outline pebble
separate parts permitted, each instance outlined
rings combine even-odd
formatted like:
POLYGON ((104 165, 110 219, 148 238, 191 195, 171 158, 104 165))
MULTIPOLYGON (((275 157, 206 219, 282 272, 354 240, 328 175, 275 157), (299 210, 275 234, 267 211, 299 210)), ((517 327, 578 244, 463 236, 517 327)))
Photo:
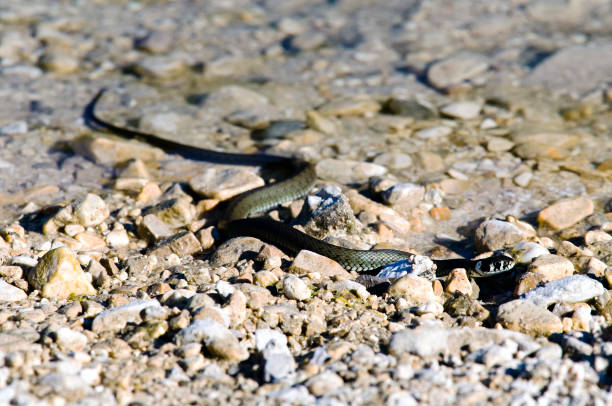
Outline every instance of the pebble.
POLYGON ((511 141, 505 138, 497 137, 490 137, 487 143, 487 149, 491 152, 505 152, 511 150, 515 144, 511 141))
POLYGON ((478 117, 482 108, 480 104, 476 102, 468 101, 463 101, 461 102, 457 102, 451 103, 442 107, 440 111, 445 115, 453 118, 457 118, 465 120, 473 119, 478 117))
POLYGON ((468 277, 465 269, 459 268, 451 271, 448 278, 445 289, 446 292, 452 294, 457 293, 455 292, 461 293, 467 296, 471 296, 473 292, 473 288, 468 277))
POLYGON ((268 98, 257 92, 242 86, 231 85, 229 86, 224 86, 208 94, 205 100, 204 106, 205 108, 216 109, 231 113, 238 110, 242 110, 252 108, 256 108, 260 106, 269 104, 268 98))
POLYGON ((284 295, 288 298, 300 301, 304 301, 310 298, 312 293, 310 289, 305 282, 301 279, 291 275, 289 275, 282 279, 282 287, 284 295))
POLYGON ((0 302, 17 302, 23 300, 27 298, 27 294, 23 290, 16 287, 0 279, 0 302))
POLYGON ((413 164, 412 158, 407 154, 395 152, 386 152, 388 153, 383 153, 377 156, 373 161, 374 164, 385 166, 387 168, 393 170, 400 170, 410 168, 413 164))
POLYGON ((80 351, 84 349, 88 341, 87 336, 82 333, 73 330, 67 327, 60 327, 55 333, 55 340, 58 346, 61 350, 65 352, 76 351, 80 351))
POLYGON ((49 52, 44 54, 40 57, 39 64, 42 69, 64 75, 72 73, 78 70, 80 61, 74 56, 59 52, 49 52))
POLYGON ((399 297, 403 297, 411 303, 422 304, 432 301, 438 301, 439 299, 434 293, 431 281, 422 277, 411 275, 409 274, 402 277, 391 284, 388 291, 389 295, 399 297))
POLYGON ((134 65, 134 71, 140 75, 147 78, 166 80, 175 78, 184 73, 187 67, 184 61, 176 55, 155 55, 143 58, 134 65))
POLYGON ((369 97, 370 96, 363 96, 337 99, 329 101, 318 108, 318 112, 324 116, 335 116, 358 115, 372 115, 378 112, 381 107, 379 103, 369 97))
POLYGON ((153 147, 143 143, 137 143, 115 140, 104 138, 98 138, 87 136, 83 136, 73 140, 70 147, 78 154, 99 164, 110 166, 136 158, 145 161, 157 161, 164 158, 165 154, 161 149, 153 147))
POLYGON ((168 31, 160 30, 153 30, 143 37, 135 41, 135 46, 140 49, 154 54, 161 54, 166 53, 170 51, 174 42, 172 33, 168 31))
POLYGON ((541 159, 543 158, 555 160, 561 160, 568 157, 571 149, 579 143, 579 137, 571 134, 556 133, 550 132, 545 133, 523 134, 518 134, 512 138, 516 145, 513 150, 516 155, 524 159, 541 159))
POLYGON ((175 342, 181 346, 190 343, 197 343, 202 342, 208 351, 217 357, 229 360, 240 361, 244 360, 248 357, 248 353, 241 345, 236 337, 225 327, 221 324, 211 319, 204 318, 204 319, 193 321, 190 325, 179 331, 175 337, 175 342))
POLYGON ((295 372, 297 365, 287 346, 287 337, 278 330, 266 329, 259 329, 255 331, 256 346, 257 350, 261 355, 263 359, 263 376, 265 382, 280 382, 287 379, 295 372))
POLYGON ((306 385, 311 394, 315 396, 322 396, 327 393, 340 389, 344 384, 343 379, 335 373, 331 371, 325 371, 321 373, 310 378, 306 381, 306 385))
POLYGON ((549 254, 539 256, 536 258, 529 264, 528 271, 537 273, 543 276, 543 281, 548 282, 554 280, 560 279, 573 274, 575 270, 572 262, 566 258, 556 255, 549 254))
POLYGON ((600 230, 588 230, 584 235, 584 243, 587 245, 591 245, 600 242, 607 242, 612 240, 612 235, 604 231, 600 230))
POLYGON ((415 132, 414 135, 416 137, 425 140, 434 139, 444 137, 450 135, 452 132, 452 128, 445 126, 441 125, 439 126, 433 126, 421 129, 415 132))
POLYGON ((563 326, 560 319, 546 308, 531 301, 527 300, 517 299, 503 304, 498 308, 497 321, 506 328, 527 334, 539 336, 546 336, 563 331, 563 326))
POLYGON ((144 300, 134 300, 123 305, 99 312, 93 320, 91 330, 95 333, 101 333, 107 331, 117 331, 122 329, 129 323, 139 322, 142 319, 140 315, 143 310, 149 307, 161 307, 160 303, 154 299, 148 299, 144 300))
POLYGON ((547 307, 554 303, 573 303, 584 302, 589 300, 604 293, 605 289, 601 283, 593 279, 583 275, 573 275, 552 281, 541 287, 526 292, 523 296, 524 299, 538 306, 547 307))
POLYGON ((170 237, 173 233, 172 229, 168 225, 153 214, 146 214, 142 219, 142 220, 138 226, 138 233, 141 237, 153 242, 170 237))
POLYGON ((189 121, 189 117, 187 116, 172 112, 167 112, 163 113, 147 114, 140 119, 139 127, 142 131, 150 133, 175 134, 179 134, 189 121))
POLYGON ((350 280, 343 280, 332 283, 328 287, 331 291, 337 294, 343 291, 347 291, 354 292, 359 298, 363 300, 367 300, 371 295, 363 284, 350 280))
POLYGON ((0 127, 0 135, 9 136, 22 134, 26 134, 28 131, 28 126, 26 121, 21 120, 6 124, 0 127))
POLYGON ((524 239, 524 234, 517 226, 509 222, 495 219, 487 220, 481 223, 476 230, 474 237, 477 251, 479 252, 483 252, 499 250, 508 246, 511 246, 519 242, 524 239))
POLYGON ((107 206, 103 199, 97 195, 89 193, 82 199, 76 201, 73 206, 73 211, 75 219, 82 225, 85 227, 95 226, 103 222, 110 214, 107 206))
POLYGON ((560 201, 542 210, 538 214, 538 222, 542 225, 552 228, 554 230, 561 230, 570 227, 583 219, 593 213, 594 207, 592 200, 583 196, 573 199, 560 201))
POLYGON ((308 250, 301 250, 290 265, 289 272, 301 275, 307 275, 315 272, 321 274, 322 277, 327 278, 331 278, 335 280, 340 280, 347 279, 351 277, 350 273, 345 270, 340 264, 331 259, 308 250))
POLYGON ((38 289, 43 297, 51 299, 65 299, 71 296, 92 295, 96 294, 96 289, 92 286, 91 281, 83 271, 77 258, 73 252, 68 248, 64 247, 59 247, 48 252, 40 259, 34 270, 30 274, 28 278, 29 283, 36 289, 38 289))
POLYGON ((533 174, 530 172, 524 172, 514 177, 513 180, 515 184, 521 187, 527 187, 533 178, 533 174))
POLYGON ((507 253, 511 254, 517 263, 528 264, 538 257, 551 254, 550 253, 547 248, 537 243, 530 241, 520 241, 512 247, 510 249, 507 253))
POLYGON ((322 159, 315 166, 316 172, 319 177, 325 180, 334 181, 342 184, 363 183, 367 181, 370 177, 384 175, 388 170, 383 166, 371 163, 346 160, 330 159, 322 159))
POLYGON ((425 187, 411 183, 399 183, 387 189, 383 194, 383 198, 385 202, 394 206, 398 206, 404 209, 408 209, 416 207, 422 200, 425 194, 425 187))
POLYGON ((189 182, 190 187, 197 193, 204 197, 217 199, 223 201, 244 192, 265 185, 264 180, 250 171, 243 168, 232 167, 223 169, 213 168, 205 169, 199 174, 191 178, 189 182))
POLYGON ((179 198, 168 199, 150 208, 147 212, 147 214, 153 214, 163 222, 171 227, 180 227, 191 223, 196 214, 196 208, 190 201, 188 198, 179 197, 179 198))
POLYGON ((460 53, 434 63, 427 71, 427 79, 433 86, 439 89, 445 89, 451 86, 458 85, 465 81, 476 77, 484 72, 488 69, 488 63, 485 58, 479 55, 468 53, 460 53))

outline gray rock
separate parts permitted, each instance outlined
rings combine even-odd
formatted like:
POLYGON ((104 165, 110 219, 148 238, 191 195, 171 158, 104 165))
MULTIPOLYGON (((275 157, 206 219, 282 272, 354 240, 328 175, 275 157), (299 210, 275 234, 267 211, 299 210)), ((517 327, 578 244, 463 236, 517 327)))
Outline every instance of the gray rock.
POLYGON ((263 364, 263 377, 265 382, 279 382, 284 380, 294 373, 297 365, 287 346, 287 339, 280 331, 268 329, 259 329, 255 331, 256 347, 262 356, 263 364))
POLYGON ((157 55, 146 57, 137 62, 134 66, 134 70, 139 74, 145 77, 156 79, 171 79, 183 74, 187 67, 184 60, 177 55, 157 55))
POLYGON ((299 386, 294 386, 282 389, 269 393, 267 396, 278 401, 279 402, 289 404, 302 404, 306 405, 315 403, 315 397, 309 394, 308 390, 305 386, 301 385, 299 386))
POLYGON ((55 340, 59 348, 64 351, 78 351, 82 350, 87 344, 87 336, 79 332, 72 330, 67 327, 60 327, 55 333, 55 340))
POLYGON ((327 235, 333 230, 340 230, 344 231, 353 229, 355 225, 355 217, 347 198, 338 191, 328 190, 324 189, 316 195, 311 195, 307 197, 305 206, 297 221, 304 226, 305 231, 314 236, 321 238, 327 235))
POLYGON ((153 306, 160 307, 160 303, 154 299, 149 299, 147 300, 135 300, 124 305, 106 310, 98 314, 94 319, 92 323, 92 332, 99 333, 105 331, 115 331, 123 329, 128 323, 139 321, 141 319, 140 314, 143 309, 153 306))
POLYGON ((394 152, 387 152, 379 155, 374 159, 373 163, 384 166, 390 169, 394 170, 398 170, 405 169, 411 167, 413 163, 410 155, 402 153, 394 152))
POLYGON ((505 221, 492 219, 494 220, 487 220, 481 223, 476 230, 475 235, 475 241, 476 247, 479 252, 495 251, 517 243, 524 238, 522 231, 515 225, 505 221))
POLYGON ((225 327, 221 324, 211 319, 204 318, 199 320, 194 321, 190 325, 179 331, 175 337, 175 342, 180 346, 190 343, 197 342, 202 342, 210 353, 221 358, 232 360, 243 360, 248 357, 248 353, 240 344, 237 338, 225 327))
POLYGON ((0 129, 0 135, 5 135, 7 136, 21 134, 26 134, 28 131, 28 126, 26 122, 22 120, 3 125, 0 129))
POLYGON ((293 275, 287 275, 282 281, 282 287, 284 295, 288 298, 300 301, 308 300, 311 296, 312 292, 305 282, 301 279, 293 275))
POLYGON ((543 286, 531 290, 522 295, 525 300, 542 307, 547 307, 554 303, 573 303, 584 302, 603 294, 606 290, 601 283, 587 276, 581 275, 573 275, 552 281, 543 286))
POLYGON ((452 129, 450 127, 443 125, 436 125, 438 126, 433 126, 421 129, 415 132, 414 135, 416 137, 425 140, 431 139, 438 138, 450 135, 452 133, 452 129))
POLYGON ((488 61, 482 56, 469 53, 460 53, 435 63, 427 70, 427 79, 433 86, 440 89, 444 89, 450 86, 459 84, 466 80, 476 77, 488 69, 488 61))
POLYGON ((315 396, 322 396, 328 392, 332 392, 340 388, 344 385, 343 379, 335 373, 331 371, 325 371, 321 373, 310 378, 306 381, 306 385, 311 393, 315 396))
POLYGON ((562 90, 581 94, 608 82, 612 79, 612 42, 593 45, 580 45, 563 48, 536 66, 530 74, 525 78, 524 83, 529 86, 543 86, 558 91, 562 90))
POLYGON ((97 195, 90 193, 86 195, 86 197, 77 201, 73 206, 73 211, 75 219, 84 227, 88 227, 97 225, 104 221, 109 215, 109 211, 103 199, 97 195))
POLYGON ((383 194, 383 198, 386 203, 396 206, 400 206, 404 209, 415 208, 421 201, 425 194, 425 187, 411 183, 399 183, 387 189, 383 194))
POLYGON ((333 159, 323 159, 316 164, 316 169, 317 175, 323 179, 333 181, 344 184, 359 183, 365 182, 372 176, 383 176, 388 171, 385 167, 377 164, 354 161, 333 159))
POLYGON ((453 118, 457 118, 465 120, 473 119, 479 116, 479 114, 482 108, 481 104, 476 102, 470 101, 461 101, 448 104, 441 108, 441 112, 445 115, 453 118))
POLYGON ((241 193, 264 185, 265 183, 263 179, 252 172, 244 168, 233 167, 224 169, 214 168, 207 168, 201 171, 201 173, 191 178, 189 182, 190 187, 198 194, 205 197, 221 200, 226 200, 241 193))

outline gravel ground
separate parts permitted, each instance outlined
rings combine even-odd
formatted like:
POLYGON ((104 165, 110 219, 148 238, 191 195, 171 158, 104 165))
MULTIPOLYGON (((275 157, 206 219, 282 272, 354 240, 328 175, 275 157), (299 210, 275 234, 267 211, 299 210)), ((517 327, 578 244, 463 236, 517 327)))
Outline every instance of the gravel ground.
POLYGON ((116 1, 34 1, 0 3, 0 256, 0 404, 20 405, 207 404, 420 404, 603 405, 612 403, 612 142, 612 5, 607 1, 366 1, 116 1), (518 261, 513 272, 490 278, 473 278, 461 268, 440 280, 410 273, 367 288, 365 278, 307 250, 294 257, 250 236, 223 241, 215 228, 225 200, 279 176, 252 168, 189 161, 142 143, 116 138, 86 126, 82 110, 101 87, 109 89, 98 109, 107 120, 200 147, 247 153, 259 151, 298 156, 315 164, 319 180, 311 195, 265 213, 335 244, 365 249, 391 247, 438 258, 481 255, 502 249, 518 261))

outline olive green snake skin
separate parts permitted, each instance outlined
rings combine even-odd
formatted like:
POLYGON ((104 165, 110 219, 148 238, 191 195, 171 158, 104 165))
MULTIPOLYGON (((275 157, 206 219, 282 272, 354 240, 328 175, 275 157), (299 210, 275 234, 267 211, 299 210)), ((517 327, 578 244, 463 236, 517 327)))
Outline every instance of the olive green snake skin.
MULTIPOLYGON (((397 261, 411 259, 412 253, 392 249, 372 250, 357 250, 336 246, 314 238, 286 224, 264 217, 249 217, 250 215, 268 210, 282 203, 294 200, 305 196, 313 186, 317 178, 314 168, 311 164, 297 159, 265 154, 247 154, 220 152, 181 144, 154 135, 120 127, 99 118, 95 113, 95 107, 105 91, 99 91, 85 109, 84 118, 91 125, 129 139, 138 139, 167 151, 178 154, 188 159, 201 160, 210 162, 241 165, 254 165, 271 166, 291 171, 292 175, 283 180, 245 192, 231 199, 228 206, 218 224, 219 230, 227 237, 249 235, 278 246, 293 256, 303 249, 318 253, 336 261, 349 271, 370 272, 397 261)), ((514 260, 505 254, 497 253, 489 257, 477 260, 457 259, 433 260, 437 267, 436 276, 446 276, 453 268, 464 268, 474 277, 485 277, 509 271, 514 265, 514 260)))

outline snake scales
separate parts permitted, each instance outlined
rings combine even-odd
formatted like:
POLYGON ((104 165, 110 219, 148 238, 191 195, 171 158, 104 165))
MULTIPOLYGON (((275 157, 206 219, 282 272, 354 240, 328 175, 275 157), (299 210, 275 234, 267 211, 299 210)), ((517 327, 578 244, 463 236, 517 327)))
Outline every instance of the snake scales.
MULTIPOLYGON (((263 212, 280 204, 305 196, 315 183, 316 175, 314 168, 311 164, 297 159, 265 154, 247 154, 220 152, 186 145, 165 139, 155 135, 120 127, 99 118, 95 112, 96 105, 104 93, 104 89, 99 91, 85 109, 84 117, 90 124, 129 139, 138 139, 167 151, 178 154, 188 159, 201 160, 209 162, 242 165, 253 165, 272 166, 291 170, 292 175, 283 180, 242 193, 232 199, 219 222, 218 227, 225 236, 249 235, 279 246, 292 255, 303 249, 310 250, 335 260, 348 270, 363 272, 373 271, 394 262, 412 258, 412 253, 392 249, 370 250, 357 250, 336 246, 314 238, 286 224, 264 217, 249 217, 252 213, 263 212)), ((436 276, 446 275, 454 268, 465 268, 474 277, 492 276, 510 270, 514 265, 514 260, 505 254, 497 253, 489 257, 477 260, 463 259, 453 259, 433 260, 437 267, 436 276)))

